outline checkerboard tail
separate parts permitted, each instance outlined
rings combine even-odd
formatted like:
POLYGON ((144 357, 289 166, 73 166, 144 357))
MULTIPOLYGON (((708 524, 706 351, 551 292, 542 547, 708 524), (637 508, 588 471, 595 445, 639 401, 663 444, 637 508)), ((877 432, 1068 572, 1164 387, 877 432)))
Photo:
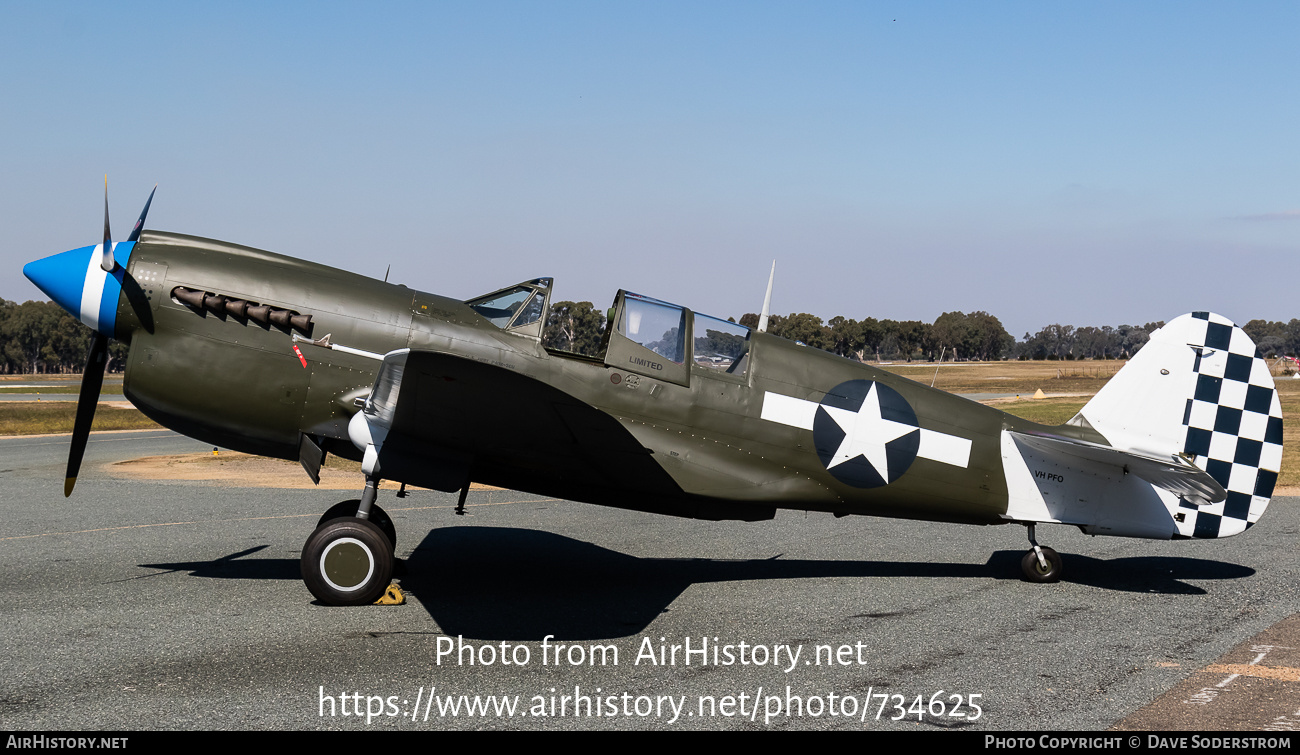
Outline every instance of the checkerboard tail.
POLYGON ((1085 420, 1116 448, 1162 457, 1181 455, 1211 475, 1228 492, 1225 501, 1199 507, 1181 499, 1168 504, 1181 536, 1201 538, 1225 537, 1244 531, 1260 519, 1272 496, 1282 456, 1282 417, 1279 399, 1267 364, 1247 334, 1221 315, 1197 311, 1177 318, 1150 335, 1150 340, 1082 410, 1074 422, 1085 420))

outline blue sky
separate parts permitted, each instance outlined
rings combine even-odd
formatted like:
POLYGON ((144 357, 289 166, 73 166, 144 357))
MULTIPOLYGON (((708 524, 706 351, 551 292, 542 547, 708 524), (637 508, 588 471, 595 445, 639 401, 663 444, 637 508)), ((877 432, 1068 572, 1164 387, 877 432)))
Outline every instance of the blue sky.
POLYGON ((1300 3, 1285 3, 517 2, 462 3, 0 3, 0 206, 9 241, 0 251, 0 297, 19 301, 40 296, 19 272, 26 261, 98 241, 103 174, 108 173, 116 236, 125 236, 154 182, 160 185, 147 226, 248 244, 380 277, 462 299, 541 274, 557 277, 557 297, 607 304, 620 286, 724 317, 759 309, 772 258, 778 265, 773 311, 933 321, 944 310, 989 310, 1017 337, 1046 325, 1141 323, 1210 308, 1238 321, 1300 317, 1290 285, 1300 270, 1300 3))

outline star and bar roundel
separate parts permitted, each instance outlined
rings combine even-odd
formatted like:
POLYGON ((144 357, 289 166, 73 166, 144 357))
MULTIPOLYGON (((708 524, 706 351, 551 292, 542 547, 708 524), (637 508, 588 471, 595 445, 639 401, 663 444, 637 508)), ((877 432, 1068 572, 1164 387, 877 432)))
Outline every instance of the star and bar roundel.
POLYGON ((842 382, 826 393, 819 403, 770 392, 765 393, 762 415, 763 419, 812 431, 815 450, 829 473, 841 482, 859 488, 881 487, 897 480, 909 469, 918 456, 963 468, 968 465, 971 440, 921 428, 914 409, 898 391, 878 381, 860 379, 842 382))
POLYGON ((831 474, 846 484, 866 488, 883 486, 895 481, 912 465, 919 449, 920 428, 914 410, 897 391, 883 384, 866 380, 855 380, 841 384, 825 396, 815 414, 813 426, 814 443, 818 456, 831 474))

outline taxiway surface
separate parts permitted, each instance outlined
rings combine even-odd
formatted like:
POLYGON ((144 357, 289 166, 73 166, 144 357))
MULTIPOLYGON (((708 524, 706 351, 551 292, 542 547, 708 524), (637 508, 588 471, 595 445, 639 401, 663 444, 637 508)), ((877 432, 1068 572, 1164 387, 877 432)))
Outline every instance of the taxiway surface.
MULTIPOLYGON (((73 498, 61 496, 67 437, 0 440, 0 570, 0 614, 8 645, 0 658, 0 717, 9 729, 377 728, 645 729, 696 728, 1070 730, 1108 729, 1190 682, 1230 650, 1300 610, 1297 499, 1276 499, 1258 527, 1223 541, 1163 542, 1087 537, 1065 527, 1040 527, 1039 538, 1064 554, 1065 581, 1037 586, 1019 580, 1019 560, 1027 546, 1022 527, 977 527, 786 512, 764 524, 694 522, 498 491, 472 493, 466 517, 453 516, 454 495, 420 491, 400 500, 388 489, 379 498, 396 523, 408 603, 398 607, 333 608, 315 604, 299 579, 298 552, 321 512, 345 496, 335 491, 289 491, 111 479, 98 466, 119 459, 211 449, 168 431, 95 435, 73 498), (688 641, 710 653, 657 662, 688 641), (475 661, 437 652, 461 636, 475 661), (469 714, 476 695, 488 711, 469 714)), ((1216 728, 1213 704, 1167 699, 1203 728, 1216 728)))

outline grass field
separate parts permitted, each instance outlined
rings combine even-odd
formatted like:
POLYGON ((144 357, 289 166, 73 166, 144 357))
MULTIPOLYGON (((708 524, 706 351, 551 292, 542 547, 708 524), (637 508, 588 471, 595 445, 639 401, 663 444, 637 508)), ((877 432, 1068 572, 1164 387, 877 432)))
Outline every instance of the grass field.
POLYGON ((1276 380, 1283 413, 1283 460, 1278 482, 1279 486, 1290 487, 1300 485, 1300 380, 1283 379, 1276 380))
MULTIPOLYGON (((28 394, 47 395, 78 394, 80 389, 81 375, 44 374, 28 375, 0 375, 0 394, 28 394), (40 387, 29 387, 33 384, 40 384, 40 387)), ((121 395, 123 391, 123 377, 120 373, 106 374, 100 393, 108 395, 121 395)))
MULTIPOLYGON (((61 401, 48 403, 40 402, 0 402, 0 435, 26 435, 52 433, 72 433, 76 407, 76 402, 61 401)), ((158 425, 133 408, 122 408, 100 405, 97 409, 91 431, 105 430, 156 429, 158 425)))
POLYGON ((881 368, 919 382, 953 393, 1019 393, 1031 395, 1040 388, 1047 393, 1096 393, 1126 362, 1116 360, 1079 362, 1039 361, 1018 361, 983 363, 947 363, 940 365, 929 363, 898 363, 881 365, 881 368))
POLYGON ((1018 417, 1043 424, 1052 425, 1061 424, 1074 417, 1087 401, 1087 397, 1063 397, 1036 400, 1030 399, 1011 401, 989 402, 996 408, 1018 417))
MULTIPOLYGON (((0 394, 23 394, 46 395, 75 395, 79 393, 80 388, 78 384, 50 386, 43 386, 38 388, 6 387, 0 382, 0 394)), ((121 383, 111 384, 106 383, 101 387, 100 395, 121 395, 123 391, 121 383)))

